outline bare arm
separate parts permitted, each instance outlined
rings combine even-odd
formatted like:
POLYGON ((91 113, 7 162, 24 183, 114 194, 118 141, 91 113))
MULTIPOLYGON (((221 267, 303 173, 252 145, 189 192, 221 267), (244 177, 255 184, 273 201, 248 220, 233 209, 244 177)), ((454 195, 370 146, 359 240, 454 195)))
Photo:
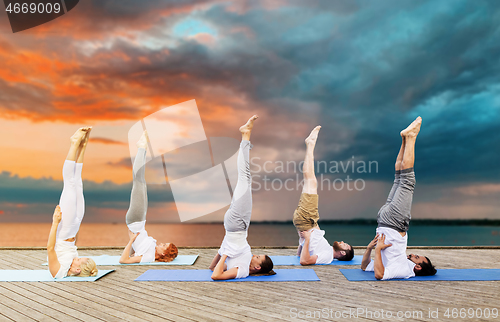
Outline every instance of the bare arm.
POLYGON ((381 255, 381 251, 386 248, 392 246, 392 244, 385 244, 385 235, 383 234, 378 238, 377 245, 375 251, 375 259, 374 266, 375 278, 379 280, 383 278, 385 271, 384 265, 383 264, 381 255))
POLYGON ((361 265, 361 269, 364 270, 365 270, 368 265, 371 261, 371 252, 375 246, 376 246, 379 235, 377 234, 373 240, 369 243, 363 257, 361 265))
MULTIPOLYGON (((129 257, 132 257, 133 254, 135 254, 133 247, 130 247, 129 257)), ((133 234, 130 230, 128 231, 129 239, 132 238, 133 234)))
POLYGON ((215 268, 217 264, 221 258, 220 254, 218 252, 214 257, 209 267, 210 270, 213 271, 214 271, 215 268))
POLYGON ((312 265, 316 263, 318 256, 316 255, 310 256, 309 249, 311 231, 303 231, 302 233, 301 231, 302 237, 306 239, 305 240, 304 245, 301 251, 300 258, 300 264, 303 265, 312 265))
POLYGON ((297 251, 297 256, 301 256, 301 252, 303 247, 302 246, 303 238, 301 234, 302 233, 298 231, 299 241, 299 243, 297 251))
POLYGON ((119 260, 120 263, 123 264, 139 263, 141 261, 142 257, 143 256, 138 256, 130 257, 133 243, 139 234, 140 233, 132 234, 134 233, 129 233, 130 239, 128 243, 123 251, 121 256, 119 260))
POLYGON ((74 238, 75 244, 76 247, 77 243, 79 234, 79 230, 74 238))
POLYGON ((58 260, 57 255, 55 251, 57 228, 62 218, 61 208, 57 206, 54 212, 52 226, 49 235, 47 246, 48 262, 49 270, 52 276, 55 277, 61 266, 58 260))
POLYGON ((374 268, 375 274, 375 278, 379 280, 383 278, 385 270, 381 257, 381 250, 380 248, 376 248, 375 257, 374 268))
POLYGON ((223 280, 232 279, 236 277, 237 276, 238 268, 236 267, 226 271, 224 271, 224 264, 227 257, 227 255, 223 255, 218 262, 214 269, 213 273, 211 277, 214 280, 223 280))

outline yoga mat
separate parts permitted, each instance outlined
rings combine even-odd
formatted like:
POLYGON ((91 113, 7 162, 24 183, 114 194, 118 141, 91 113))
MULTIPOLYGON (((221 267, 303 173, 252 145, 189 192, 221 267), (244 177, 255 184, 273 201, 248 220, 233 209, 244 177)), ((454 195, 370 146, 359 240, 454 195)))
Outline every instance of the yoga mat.
MULTIPOLYGON (((148 270, 136 279, 134 281, 182 281, 205 282, 215 282, 211 279, 212 271, 210 270, 186 270, 148 270)), ((313 269, 275 269, 276 275, 268 276, 252 276, 242 279, 237 279, 214 281, 217 282, 274 282, 297 281, 320 281, 313 269)))
MULTIPOLYGON (((300 257, 298 256, 270 256, 275 266, 301 266, 300 263, 300 257)), ((360 265, 362 260, 363 256, 359 255, 355 255, 353 259, 350 261, 340 261, 336 259, 334 259, 331 263, 327 264, 315 264, 318 265, 360 265)))
MULTIPOLYGON (((184 265, 193 265, 197 259, 199 255, 178 255, 173 261, 169 262, 156 262, 144 263, 122 264, 119 263, 120 256, 100 255, 102 256, 81 256, 84 257, 88 257, 93 259, 96 263, 96 265, 100 266, 106 265, 110 266, 121 265, 179 265, 177 266, 184 265)), ((48 263, 43 263, 44 266, 48 265, 48 263)))
POLYGON ((61 279, 54 279, 48 270, 0 270, 0 282, 92 282, 97 280, 107 274, 115 270, 99 270, 97 276, 93 277, 83 277, 71 276, 65 277, 61 279))
MULTIPOLYGON (((438 269, 436 275, 430 276, 417 276, 407 279, 392 279, 389 281, 495 281, 500 280, 500 269, 438 269)), ((360 269, 340 269, 340 272, 350 281, 378 281, 374 276, 374 272, 364 271, 360 269)))

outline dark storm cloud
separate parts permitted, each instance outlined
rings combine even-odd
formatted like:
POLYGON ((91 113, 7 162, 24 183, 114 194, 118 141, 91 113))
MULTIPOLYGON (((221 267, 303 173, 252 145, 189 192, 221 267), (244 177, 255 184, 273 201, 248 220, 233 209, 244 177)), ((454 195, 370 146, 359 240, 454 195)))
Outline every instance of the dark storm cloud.
POLYGON ((214 1, 200 0, 171 0, 167 1, 151 0, 133 1, 135 0, 110 0, 106 1, 92 0, 89 5, 93 8, 93 12, 97 11, 107 17, 109 16, 130 17, 139 17, 145 13, 153 11, 157 11, 167 9, 173 10, 179 8, 188 7, 199 4, 209 3, 214 1))
MULTIPOLYGON (((23 204, 27 203, 38 204, 46 204, 57 205, 62 191, 63 185, 62 181, 57 181, 50 178, 35 179, 30 177, 26 178, 21 178, 8 172, 2 172, 0 175, 0 204, 5 203, 23 204)), ((131 184, 117 184, 107 181, 99 183, 84 180, 84 193, 86 205, 90 207, 115 207, 119 209, 127 209, 130 199, 131 184)), ((169 202, 173 200, 171 193, 165 185, 148 185, 148 199, 150 203, 158 203, 169 202)))
MULTIPOLYGON (((266 103, 274 99, 293 98, 300 101, 320 104, 321 121, 325 124, 322 135, 330 139, 327 145, 343 146, 332 153, 321 147, 318 152, 324 160, 348 160, 351 156, 379 162, 381 174, 371 175, 390 180, 395 156, 400 145, 398 133, 420 114, 425 120, 417 147, 417 167, 424 181, 494 181, 500 179, 499 150, 500 134, 496 129, 500 126, 500 109, 498 101, 500 78, 500 27, 496 22, 500 17, 500 10, 494 1, 484 1, 479 4, 463 1, 451 5, 443 2, 414 3, 390 1, 384 4, 364 2, 357 8, 339 11, 323 2, 320 6, 291 6, 269 11, 251 10, 242 14, 227 11, 224 5, 217 5, 203 13, 194 13, 194 17, 214 23, 222 35, 228 36, 231 50, 222 52, 210 49, 193 41, 182 42, 166 56, 152 56, 151 68, 134 79, 152 88, 166 75, 172 76, 172 89, 189 93, 209 83, 228 87, 249 97, 254 101, 266 103), (348 145, 335 140, 343 135, 328 127, 334 121, 345 126, 343 130, 353 134, 348 145), (255 38, 231 35, 230 30, 240 26, 248 28, 255 34, 255 38), (175 77, 184 73, 189 75, 185 81, 175 77)), ((305 114, 307 110, 291 110, 287 105, 275 106, 272 114, 305 114)), ((124 52, 134 55, 134 49, 118 44, 124 52)))
MULTIPOLYGON (((268 13, 265 20, 254 11, 242 16, 213 8, 204 16, 223 26, 246 25, 257 34, 255 40, 248 40, 248 47, 258 46, 261 52, 272 52, 293 65, 295 70, 275 76, 281 85, 285 81, 280 76, 287 75, 286 86, 274 86, 256 72, 253 76, 264 86, 252 92, 256 100, 266 100, 272 97, 286 97, 321 104, 321 121, 324 125, 321 136, 331 140, 320 143, 338 147, 338 131, 328 126, 333 120, 345 125, 344 130, 353 134, 350 143, 332 153, 325 148, 319 147, 320 158, 328 160, 347 160, 352 157, 379 161, 381 174, 375 177, 391 179, 394 161, 400 144, 398 133, 420 114, 425 120, 417 146, 417 168, 424 181, 432 182, 449 181, 497 181, 500 177, 499 153, 500 134, 496 130, 500 124, 500 110, 498 100, 500 77, 500 28, 497 22, 500 17, 500 10, 494 1, 475 3, 461 1, 452 4, 441 2, 408 2, 390 1, 383 3, 363 3, 354 15, 346 19, 332 10, 319 11, 312 5, 305 8, 284 8, 268 13)), ((244 37, 234 41, 243 45, 244 37)), ((286 106, 282 106, 282 112, 287 113, 286 106)))
MULTIPOLYGON (((500 141, 500 110, 498 100, 500 77, 500 8, 495 1, 472 2, 468 1, 405 1, 324 1, 293 1, 279 7, 268 9, 248 2, 242 11, 229 9, 235 3, 196 1, 89 1, 81 5, 79 20, 84 23, 75 27, 75 39, 109 38, 107 45, 84 55, 75 47, 71 48, 79 55, 79 67, 65 72, 65 76, 75 74, 99 93, 126 93, 133 98, 154 96, 167 97, 208 97, 208 92, 217 87, 230 89, 232 94, 269 108, 269 113, 283 129, 287 118, 303 120, 312 112, 306 107, 316 103, 319 107, 319 119, 323 126, 317 151, 318 157, 325 160, 347 160, 353 157, 378 161, 381 174, 372 174, 374 179, 390 178, 395 157, 400 146, 398 133, 419 114, 425 119, 417 145, 417 168, 424 181, 498 181, 500 170, 498 145, 500 141), (195 39, 175 34, 174 26, 187 18, 208 24, 217 31, 213 47, 195 39), (120 28, 139 32, 166 42, 163 48, 154 48, 141 36, 134 42, 120 38, 120 28)), ((62 113, 62 108, 55 109, 46 102, 51 100, 49 92, 26 85, 15 85, 2 105, 13 112, 20 103, 36 115, 40 114, 43 105, 43 114, 62 113), (32 104, 43 101, 45 105, 32 104)), ((100 105, 87 109, 87 113, 108 119, 115 117, 138 117, 140 107, 128 106, 126 100, 117 99, 112 104, 100 105)), ((303 141, 290 141, 287 135, 278 145, 303 149, 303 141)), ((103 96, 83 97, 81 102, 84 107, 102 101, 103 96)), ((263 143, 277 150, 277 141, 271 138, 263 143)), ((70 105, 72 96, 57 99, 70 105)), ((86 113, 84 109, 75 109, 75 113, 86 113)), ((7 86, 0 82, 0 91, 7 86)))
POLYGON ((133 84, 139 84, 147 90, 147 94, 163 94, 167 88, 170 95, 180 94, 198 96, 204 87, 220 86, 232 89, 236 92, 262 99, 259 94, 264 91, 285 85, 287 80, 297 71, 293 64, 274 55, 263 52, 250 53, 242 48, 228 54, 220 54, 211 51, 205 46, 193 40, 180 40, 177 45, 166 52, 162 49, 154 50, 138 47, 124 41, 116 41, 110 49, 102 49, 93 54, 97 56, 108 51, 125 53, 130 60, 125 64, 113 57, 95 62, 82 68, 82 74, 89 78, 101 73, 106 73, 106 79, 95 80, 95 86, 103 90, 109 89, 124 79, 133 84), (140 57, 147 57, 147 62, 141 61, 140 57))

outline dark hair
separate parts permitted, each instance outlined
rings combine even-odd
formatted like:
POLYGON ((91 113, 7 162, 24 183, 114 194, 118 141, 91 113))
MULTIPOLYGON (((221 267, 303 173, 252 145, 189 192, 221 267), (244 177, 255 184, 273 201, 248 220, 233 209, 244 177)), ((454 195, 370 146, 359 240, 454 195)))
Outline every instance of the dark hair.
POLYGON ((163 254, 159 254, 157 259, 155 260, 162 262, 168 262, 172 261, 176 258, 178 254, 178 250, 176 246, 172 243, 168 246, 163 254))
POLYGON ((273 270, 274 265, 273 262, 269 256, 265 255, 265 258, 260 265, 261 268, 259 272, 257 273, 260 274, 274 275, 276 274, 273 270))
POLYGON ((349 250, 343 250, 345 251, 345 255, 341 256, 342 257, 336 258, 340 261, 350 261, 352 260, 354 256, 354 252, 352 247, 351 245, 349 250))
POLYGON ((429 258, 428 257, 424 257, 427 259, 427 262, 423 262, 419 264, 417 264, 421 266, 421 269, 419 270, 414 270, 416 276, 430 276, 435 275, 437 271, 435 267, 432 264, 429 258))

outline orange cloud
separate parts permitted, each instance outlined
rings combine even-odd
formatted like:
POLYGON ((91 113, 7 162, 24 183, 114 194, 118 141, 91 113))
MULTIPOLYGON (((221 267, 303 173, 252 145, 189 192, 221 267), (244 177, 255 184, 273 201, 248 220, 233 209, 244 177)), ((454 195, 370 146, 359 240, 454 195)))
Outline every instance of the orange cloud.
POLYGON ((459 193, 463 195, 470 196, 474 196, 489 195, 500 194, 500 184, 476 184, 478 185, 474 185, 463 187, 455 188, 454 190, 459 193))
POLYGON ((191 36, 192 39, 194 39, 200 43, 205 45, 210 46, 214 45, 215 41, 215 38, 211 35, 207 33, 201 33, 191 36))
POLYGON ((96 138, 91 138, 90 137, 89 142, 92 142, 104 144, 114 144, 123 145, 127 145, 127 143, 110 139, 99 137, 94 137, 96 138))
POLYGON ((152 29, 162 23, 166 18, 183 14, 187 14, 195 10, 208 7, 223 1, 219 0, 195 0, 188 3, 180 3, 174 4, 163 1, 145 3, 141 2, 130 2, 125 6, 119 2, 111 3, 108 5, 100 5, 101 1, 80 1, 77 7, 64 16, 34 28, 22 32, 38 38, 46 38, 56 34, 61 37, 70 37, 77 40, 101 40, 110 37, 120 37, 134 39, 137 37, 137 33, 152 29))
POLYGON ((29 206, 29 204, 23 203, 14 203, 4 202, 1 204, 5 207, 12 208, 25 208, 29 206))
POLYGON ((29 82, 38 85, 36 86, 47 88, 47 85, 40 81, 54 80, 58 80, 63 72, 70 71, 78 66, 78 63, 66 59, 64 60, 59 60, 58 57, 47 58, 43 53, 21 49, 17 50, 13 49, 12 51, 0 51, 0 57, 2 60, 3 67, 0 71, 0 78, 6 81, 18 83, 20 82, 25 83, 29 82))
MULTIPOLYGON (((101 120, 137 120, 157 111, 162 108, 195 98, 200 104, 200 112, 205 120, 213 120, 217 122, 221 115, 227 116, 237 110, 253 105, 247 92, 255 91, 255 80, 251 75, 251 70, 237 64, 223 73, 212 73, 219 63, 209 61, 204 62, 195 56, 186 56, 183 49, 164 50, 150 50, 138 44, 113 43, 111 47, 99 49, 89 56, 82 54, 77 41, 67 45, 64 52, 59 48, 49 51, 46 46, 33 46, 32 50, 27 45, 11 46, 13 50, 8 51, 0 49, 0 60, 6 62, 0 70, 0 92, 6 93, 6 99, 0 102, 0 112, 3 118, 15 119, 23 117, 36 122, 48 120, 77 123, 101 120), (185 67, 178 66, 179 59, 187 59, 185 67)), ((195 35, 198 46, 213 44, 214 40, 212 36, 205 34, 195 35)), ((56 33, 50 41, 57 45, 61 33, 56 33)), ((68 21, 67 17, 62 17, 53 21, 68 21)), ((130 31, 135 30, 136 26, 127 25, 130 31)), ((50 22, 42 28, 53 28, 50 22)), ((25 34, 30 36, 37 31, 31 31, 25 34)), ((0 35, 0 45, 5 42, 0 35)), ((33 42, 40 44, 35 36, 33 42)), ((41 26, 32 30, 38 30, 41 26)))

